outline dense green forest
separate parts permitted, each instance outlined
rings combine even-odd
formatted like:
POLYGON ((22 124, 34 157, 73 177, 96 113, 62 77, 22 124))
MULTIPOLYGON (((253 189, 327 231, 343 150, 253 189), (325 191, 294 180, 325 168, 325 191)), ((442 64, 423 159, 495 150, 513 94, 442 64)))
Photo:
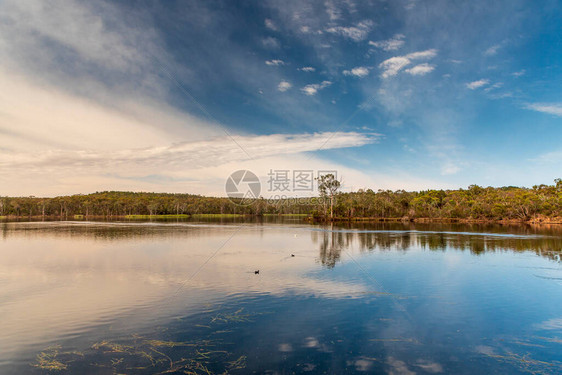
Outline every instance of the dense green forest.
MULTIPOLYGON (((519 220, 523 221, 557 219, 562 219, 562 179, 556 179, 554 185, 539 185, 532 188, 510 187, 495 188, 472 185, 468 189, 448 190, 429 190, 416 192, 380 190, 375 192, 370 189, 347 193, 336 192, 333 203, 334 217, 338 219, 351 218, 442 219, 499 220, 519 220)), ((73 218, 77 215, 88 217, 111 217, 131 215, 167 215, 230 214, 256 215, 273 214, 304 214, 321 218, 329 216, 330 199, 269 200, 259 199, 250 204, 244 205, 236 204, 227 198, 209 197, 187 194, 116 192, 111 191, 82 195, 65 196, 52 198, 24 197, 0 197, 0 216, 73 218)))

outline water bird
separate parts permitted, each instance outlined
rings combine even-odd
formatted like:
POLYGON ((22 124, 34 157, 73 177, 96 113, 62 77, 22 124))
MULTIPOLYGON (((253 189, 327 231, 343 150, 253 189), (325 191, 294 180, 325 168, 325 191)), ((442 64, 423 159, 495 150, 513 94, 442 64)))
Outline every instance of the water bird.
POLYGON ((253 272, 256 274, 259 274, 259 270, 257 270, 253 272))
POLYGON ((291 254, 291 257, 295 257, 295 255, 293 254, 291 254))

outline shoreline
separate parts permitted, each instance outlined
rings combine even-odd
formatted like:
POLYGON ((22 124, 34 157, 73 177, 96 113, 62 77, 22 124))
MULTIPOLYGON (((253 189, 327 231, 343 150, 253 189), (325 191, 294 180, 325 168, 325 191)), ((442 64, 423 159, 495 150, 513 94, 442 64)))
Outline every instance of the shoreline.
POLYGON ((407 223, 430 224, 489 224, 512 225, 562 225, 562 217, 537 217, 526 220, 520 219, 499 219, 447 218, 432 218, 422 217, 418 218, 400 217, 335 217, 332 219, 319 217, 303 214, 265 214, 261 215, 249 214, 166 214, 164 215, 113 215, 109 216, 97 215, 74 215, 71 217, 56 215, 44 216, 40 215, 26 216, 18 216, 12 215, 4 216, 0 216, 0 221, 8 222, 13 221, 29 220, 70 221, 95 220, 132 220, 187 219, 207 218, 216 219, 250 218, 271 217, 288 217, 301 218, 306 221, 311 222, 354 222, 377 223, 407 223))

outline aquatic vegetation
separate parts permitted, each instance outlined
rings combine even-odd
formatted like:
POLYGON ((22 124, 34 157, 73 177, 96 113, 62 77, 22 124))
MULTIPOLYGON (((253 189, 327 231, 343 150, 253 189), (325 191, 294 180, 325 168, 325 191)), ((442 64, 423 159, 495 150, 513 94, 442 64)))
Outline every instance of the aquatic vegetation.
POLYGON ((47 348, 36 356, 36 362, 30 365, 39 369, 44 370, 48 372, 55 372, 62 371, 67 369, 69 364, 84 356, 83 352, 75 351, 60 352, 61 346, 59 345, 54 345, 47 348))
POLYGON ((507 351, 504 355, 492 353, 483 353, 489 357, 509 364, 518 367, 519 370, 533 374, 559 374, 562 370, 562 363, 558 362, 547 362, 538 360, 531 358, 529 353, 522 355, 507 351))
POLYGON ((57 359, 59 352, 60 346, 55 346, 48 348, 36 356, 37 363, 31 365, 38 368, 43 370, 54 371, 58 371, 65 370, 68 366, 57 359))
POLYGON ((553 338, 537 336, 536 338, 542 340, 549 342, 562 344, 562 339, 558 338, 553 338))
POLYGON ((237 360, 229 362, 228 361, 228 365, 229 369, 242 369, 246 367, 246 361, 247 357, 245 356, 240 356, 237 360))
MULTIPOLYGON (((35 362, 32 366, 48 372, 63 371, 74 371, 73 363, 79 361, 80 365, 94 366, 101 369, 106 369, 114 374, 177 374, 227 374, 231 371, 245 369, 247 357, 243 355, 232 357, 232 353, 225 349, 228 345, 218 339, 203 337, 187 341, 177 341, 155 337, 148 337, 135 334, 118 340, 104 340, 94 343, 84 352, 60 352, 61 346, 53 346, 38 354, 35 362)), ((211 323, 228 323, 233 324, 251 321, 250 317, 257 315, 239 309, 233 312, 220 313, 211 318, 211 323)), ((206 335, 213 335, 230 332, 230 330, 212 330, 206 335)))
POLYGON ((243 313, 244 308, 241 308, 233 313, 219 313, 212 319, 210 323, 220 323, 241 322, 251 322, 250 318, 258 314, 243 313))

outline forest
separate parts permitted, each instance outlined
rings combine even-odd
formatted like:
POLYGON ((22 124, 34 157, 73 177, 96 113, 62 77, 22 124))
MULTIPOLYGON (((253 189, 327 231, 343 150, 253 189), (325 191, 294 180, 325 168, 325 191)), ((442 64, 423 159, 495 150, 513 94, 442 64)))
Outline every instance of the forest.
POLYGON ((553 185, 538 185, 531 188, 517 187, 484 187, 472 185, 465 189, 450 190, 398 191, 382 190, 374 191, 370 189, 351 192, 332 191, 333 202, 326 192, 316 199, 305 198, 286 200, 257 199, 247 204, 241 204, 228 198, 183 194, 107 191, 84 195, 61 196, 50 198, 28 197, 0 197, 0 218, 21 217, 54 217, 64 219, 96 217, 134 217, 138 215, 164 215, 185 216, 206 214, 219 215, 279 215, 296 214, 329 220, 331 204, 333 203, 333 220, 346 220, 391 219, 416 221, 446 219, 542 222, 562 222, 562 179, 556 179, 553 185))

